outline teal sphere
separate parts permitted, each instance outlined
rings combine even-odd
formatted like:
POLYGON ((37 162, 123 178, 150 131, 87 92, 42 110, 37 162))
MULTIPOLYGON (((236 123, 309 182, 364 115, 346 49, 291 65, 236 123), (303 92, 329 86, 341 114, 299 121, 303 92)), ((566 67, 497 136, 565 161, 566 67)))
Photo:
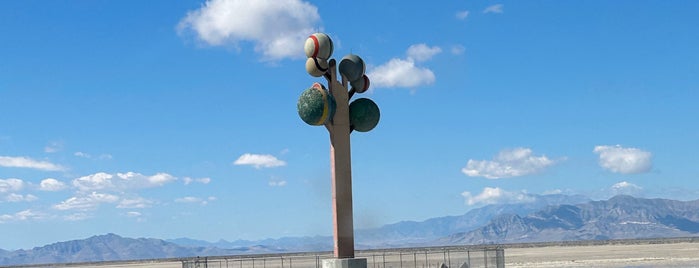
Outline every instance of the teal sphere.
POLYGON ((363 60, 359 56, 352 54, 350 54, 343 57, 339 64, 339 71, 342 76, 346 77, 348 81, 355 81, 362 77, 366 70, 366 66, 363 60))
POLYGON ((297 103, 297 110, 300 117, 304 122, 310 125, 322 125, 332 118, 334 114, 336 105, 332 96, 324 86, 319 83, 314 83, 311 87, 302 92, 297 103))
POLYGON ((379 122, 380 116, 380 111, 378 107, 375 102, 369 99, 365 98, 359 98, 352 102, 349 106, 349 110, 350 124, 354 130, 361 132, 367 132, 375 128, 379 122))

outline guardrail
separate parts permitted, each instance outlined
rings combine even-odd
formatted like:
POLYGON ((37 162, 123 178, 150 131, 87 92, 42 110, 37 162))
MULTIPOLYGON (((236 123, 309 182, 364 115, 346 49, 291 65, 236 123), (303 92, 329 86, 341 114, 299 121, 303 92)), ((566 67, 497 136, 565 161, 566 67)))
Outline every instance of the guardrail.
MULTIPOLYGON (((412 251, 408 250, 398 251, 394 250, 386 251, 359 252, 356 258, 367 258, 367 268, 422 268, 435 267, 442 268, 446 267, 469 268, 503 268, 505 262, 504 249, 500 247, 494 248, 468 249, 436 249, 412 251)), ((321 268, 323 259, 333 258, 331 253, 309 253, 303 254, 268 256, 261 257, 247 256, 208 257, 184 259, 182 263, 182 268, 301 268, 312 267, 321 268)))

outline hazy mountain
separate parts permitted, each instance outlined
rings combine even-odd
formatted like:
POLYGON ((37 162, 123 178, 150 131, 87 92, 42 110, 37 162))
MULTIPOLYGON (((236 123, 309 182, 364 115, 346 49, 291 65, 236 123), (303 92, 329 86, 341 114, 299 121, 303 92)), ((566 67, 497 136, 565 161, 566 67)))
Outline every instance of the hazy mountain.
POLYGON ((30 250, 5 251, 0 253, 0 265, 55 263, 82 262, 124 260, 148 259, 180 257, 240 254, 270 252, 264 248, 251 248, 223 249, 208 247, 185 247, 158 239, 148 238, 126 238, 113 234, 106 235, 94 236, 86 239, 55 243, 41 247, 36 247, 30 250))
POLYGON ((166 241, 184 246, 203 247, 230 248, 243 248, 259 246, 263 246, 272 249, 276 249, 278 253, 282 251, 287 252, 323 251, 332 250, 333 245, 332 236, 314 236, 312 237, 286 237, 274 239, 254 240, 236 240, 231 242, 224 240, 220 240, 216 242, 208 242, 208 241, 185 238, 170 239, 166 241))
MULTIPOLYGON (((552 205, 575 204, 589 202, 589 198, 579 195, 565 195, 555 194, 553 195, 529 195, 529 202, 514 204, 493 204, 471 210, 462 215, 433 218, 422 221, 404 221, 370 229, 359 229, 355 231, 356 248, 361 249, 420 246, 431 245, 439 238, 462 232, 471 231, 488 223, 493 217, 503 214, 515 214, 523 216, 552 205)), ((231 242, 224 240, 213 242, 184 238, 172 239, 166 241, 185 246, 196 246, 226 248, 245 247, 263 245, 275 248, 282 248, 288 251, 325 251, 332 250, 332 236, 315 236, 313 237, 288 237, 276 239, 254 240, 238 240, 231 242)))
POLYGON ((582 204, 553 206, 525 216, 514 214, 504 214, 494 218, 487 225, 472 231, 452 235, 438 242, 445 244, 469 244, 562 241, 613 239, 669 237, 692 236, 699 235, 699 200, 691 201, 679 201, 663 199, 645 199, 621 195, 605 201, 595 201, 582 204))
POLYGON ((402 246, 417 246, 429 244, 439 238, 457 233, 466 232, 476 229, 486 224, 493 218, 502 214, 513 214, 523 216, 549 206, 567 204, 576 204, 590 202, 589 198, 579 195, 565 195, 556 194, 552 195, 530 195, 530 202, 514 204, 495 204, 473 209, 462 215, 433 218, 421 222, 411 221, 404 221, 393 224, 385 225, 379 228, 360 230, 356 231, 356 239, 358 243, 369 247, 402 246))
MULTIPOLYGON (((612 239, 699 236, 699 201, 678 201, 663 199, 645 199, 628 196, 618 196, 605 201, 586 201, 585 197, 555 196, 536 196, 530 203, 511 205, 491 205, 472 210, 463 215, 434 218, 419 222, 407 221, 388 225, 373 229, 357 231, 357 248, 422 246, 435 245, 475 244, 612 239)), ((6 251, 0 249, 0 265, 124 260, 223 255, 310 251, 328 251, 332 249, 332 238, 328 236, 302 237, 292 237, 251 241, 244 240, 211 242, 182 238, 167 241, 149 238, 124 238, 114 234, 108 234, 79 240, 56 243, 28 250, 6 251)))

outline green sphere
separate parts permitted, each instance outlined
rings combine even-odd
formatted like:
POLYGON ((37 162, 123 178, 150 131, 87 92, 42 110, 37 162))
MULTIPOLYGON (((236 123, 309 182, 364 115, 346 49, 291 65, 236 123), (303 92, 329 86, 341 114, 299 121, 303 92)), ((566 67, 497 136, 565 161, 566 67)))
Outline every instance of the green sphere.
POLYGON ((324 124, 333 117, 336 105, 334 100, 331 95, 325 87, 319 83, 314 83, 313 86, 302 92, 297 104, 297 110, 299 115, 304 122, 310 125, 322 125, 324 124))
POLYGON ((380 117, 380 111, 376 103, 369 99, 365 98, 359 98, 352 102, 349 106, 349 111, 350 123, 354 130, 361 132, 367 132, 375 128, 379 121, 380 117))

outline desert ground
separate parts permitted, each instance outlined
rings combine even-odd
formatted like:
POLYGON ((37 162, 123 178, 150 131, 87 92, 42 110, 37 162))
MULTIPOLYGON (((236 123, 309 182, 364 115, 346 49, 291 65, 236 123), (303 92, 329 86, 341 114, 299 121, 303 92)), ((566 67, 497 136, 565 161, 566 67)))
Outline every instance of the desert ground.
MULTIPOLYGON (((504 246, 505 267, 699 267, 699 242, 694 241, 668 242, 656 242, 651 241, 640 243, 618 243, 587 245, 574 244, 568 245, 544 244, 514 245, 504 246)), ((322 259, 330 257, 327 253, 321 255, 310 253, 292 254, 253 256, 208 257, 205 266, 201 257, 199 263, 192 262, 193 259, 173 259, 136 262, 122 262, 52 265, 48 267, 88 267, 113 268, 140 268, 151 267, 156 268, 205 267, 209 268, 230 267, 241 267, 245 268, 256 267, 317 267, 322 259)), ((472 267, 496 267, 492 258, 488 260, 482 250, 471 248, 469 253, 459 248, 429 249, 413 249, 360 251, 357 255, 368 259, 368 267, 438 267, 442 263, 458 268, 465 262, 470 261, 472 267)), ((22 267, 47 267, 47 266, 24 266, 22 267)))

